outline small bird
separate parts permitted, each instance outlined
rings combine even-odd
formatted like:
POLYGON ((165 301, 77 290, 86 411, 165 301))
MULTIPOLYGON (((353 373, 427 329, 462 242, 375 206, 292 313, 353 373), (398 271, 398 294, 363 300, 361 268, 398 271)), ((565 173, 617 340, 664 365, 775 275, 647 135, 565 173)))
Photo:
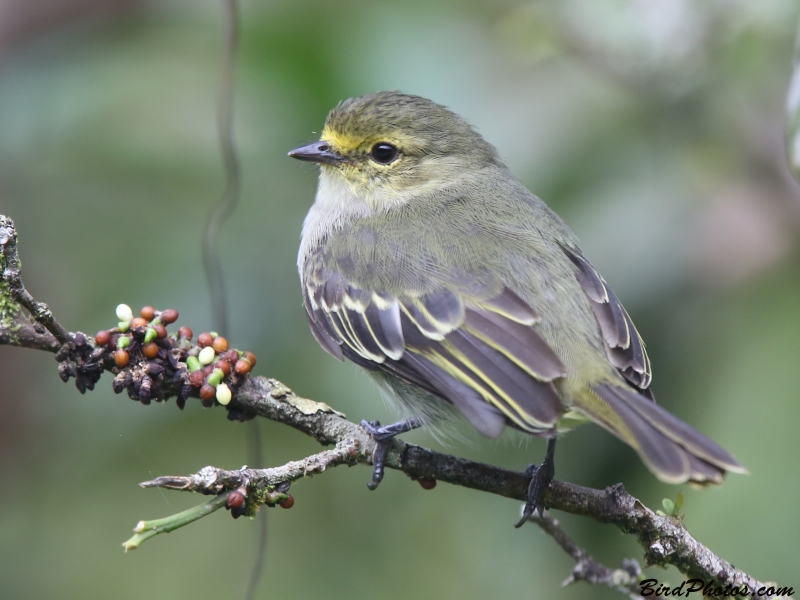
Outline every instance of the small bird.
POLYGON ((500 159, 497 151, 462 118, 429 99, 397 92, 379 92, 343 101, 329 113, 319 141, 291 151, 288 156, 320 165, 318 192, 304 223, 298 261, 306 312, 314 338, 331 356, 362 366, 400 407, 406 419, 386 427, 375 421, 361 423, 377 442, 371 490, 382 480, 385 453, 391 437, 426 424, 434 425, 455 409, 484 436, 497 439, 506 426, 549 440, 544 463, 529 467, 531 482, 521 525, 537 508, 541 513, 545 489, 553 477, 556 433, 587 421, 595 422, 634 448, 648 468, 663 482, 720 483, 726 471, 745 473, 746 469, 724 449, 656 404, 651 389, 652 369, 643 343, 630 317, 608 285, 583 254, 571 229, 540 199, 524 187, 500 159))

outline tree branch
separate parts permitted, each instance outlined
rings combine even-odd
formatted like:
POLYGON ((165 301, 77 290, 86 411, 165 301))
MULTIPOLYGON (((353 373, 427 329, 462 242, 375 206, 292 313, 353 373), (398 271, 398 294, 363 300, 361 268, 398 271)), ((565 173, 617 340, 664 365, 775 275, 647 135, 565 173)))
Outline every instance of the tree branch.
MULTIPOLYGON (((134 548, 148 537, 183 526, 222 507, 237 489, 251 514, 261 504, 273 505, 286 499, 285 493, 292 481, 318 474, 338 465, 370 464, 376 445, 364 429, 325 404, 299 397, 277 380, 243 375, 234 379, 233 397, 227 407, 229 418, 244 420, 259 416, 288 425, 332 448, 277 468, 230 471, 208 466, 194 475, 162 477, 140 484, 144 487, 162 487, 217 496, 213 501, 164 519, 140 523, 125 548, 134 548)), ((139 362, 127 371, 115 367, 105 347, 96 347, 94 340, 77 332, 73 340, 43 303, 36 302, 23 287, 16 249, 16 233, 12 220, 0 214, 0 243, 4 263, 0 283, 0 343, 56 352, 64 380, 75 375, 79 390, 91 389, 104 370, 115 373, 115 391, 121 391, 126 383, 131 393, 130 377, 148 378, 163 399, 176 395, 186 400, 186 349, 172 347, 171 362, 161 357, 139 362), (19 304, 29 309, 36 323, 26 323, 20 315, 19 304)), ((723 589, 746 587, 751 593, 767 586, 722 559, 696 540, 677 518, 656 514, 627 492, 620 483, 601 491, 554 480, 544 496, 547 507, 614 525, 623 532, 635 536, 643 548, 646 565, 675 566, 686 576, 723 589)), ((525 502, 529 480, 524 474, 444 454, 394 439, 386 456, 386 467, 404 472, 414 480, 437 480, 525 502)), ((638 572, 633 562, 625 562, 623 570, 614 570, 599 564, 568 537, 551 517, 547 516, 537 522, 577 563, 567 583, 578 580, 605 585, 631 596, 638 572)), ((149 386, 146 398, 136 390, 142 403, 150 402, 149 386)))
POLYGON ((577 581, 584 581, 590 584, 608 587, 625 595, 632 599, 638 599, 642 597, 642 591, 639 582, 641 571, 639 564, 633 559, 623 559, 623 569, 612 569, 598 562, 581 547, 576 544, 561 528, 559 522, 546 513, 540 516, 535 512, 529 520, 539 525, 542 530, 552 537, 567 554, 571 556, 576 563, 571 575, 563 583, 564 587, 577 581))
MULTIPOLYGON (((170 477, 141 484, 149 487, 164 482, 162 487, 212 494, 244 485, 257 488, 267 488, 304 477, 307 461, 321 461, 320 466, 307 471, 309 476, 340 464, 370 464, 375 443, 362 427, 348 420, 325 404, 302 398, 274 379, 255 377, 244 383, 230 405, 246 413, 255 414, 290 426, 314 438, 323 445, 337 444, 336 460, 322 459, 318 455, 275 469, 249 469, 231 471, 208 467, 189 477, 170 477)), ((614 525, 624 533, 634 535, 642 546, 646 565, 674 566, 689 578, 712 582, 716 586, 748 587, 750 591, 768 586, 721 558, 695 539, 678 519, 657 514, 627 492, 621 483, 599 490, 553 480, 545 496, 547 508, 587 517, 596 521, 614 525)), ((524 474, 444 454, 394 439, 386 458, 386 467, 404 472, 413 479, 433 479, 522 501, 526 501, 528 480, 524 474)), ((585 553, 582 565, 576 546, 566 551, 578 561, 578 568, 589 569, 593 564, 585 553)))
MULTIPOLYGON (((0 248, 2 248, 2 279, 4 289, 0 289, 2 300, 0 307, 0 316, 4 322, 7 318, 18 318, 19 310, 15 303, 21 305, 29 311, 32 318, 37 322, 41 324, 62 344, 69 343, 71 339, 68 332, 54 317, 47 305, 36 301, 25 288, 21 278, 21 265, 16 248, 17 234, 13 221, 4 215, 0 215, 0 248)), ((3 322, 3 329, 8 329, 7 324, 3 322)))

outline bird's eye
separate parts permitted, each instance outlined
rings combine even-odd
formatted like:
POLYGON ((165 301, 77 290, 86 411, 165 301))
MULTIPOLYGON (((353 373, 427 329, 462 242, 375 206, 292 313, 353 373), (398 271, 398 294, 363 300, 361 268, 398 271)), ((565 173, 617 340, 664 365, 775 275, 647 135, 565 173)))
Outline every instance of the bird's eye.
POLYGON ((387 143, 382 142, 374 145, 371 150, 370 155, 374 161, 383 164, 388 164, 395 160, 398 154, 398 151, 396 147, 387 143))

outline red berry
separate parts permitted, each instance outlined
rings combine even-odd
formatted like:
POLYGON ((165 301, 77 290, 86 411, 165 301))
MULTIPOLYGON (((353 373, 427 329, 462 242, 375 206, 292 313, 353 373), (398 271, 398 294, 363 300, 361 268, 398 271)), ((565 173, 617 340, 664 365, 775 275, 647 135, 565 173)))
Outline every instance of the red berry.
POLYGON ((218 354, 222 354, 228 350, 228 343, 227 339, 221 336, 217 336, 212 342, 212 346, 218 354))
POLYGON ((220 368, 223 372, 224 376, 228 376, 231 371, 231 366, 229 362, 225 360, 221 360, 214 363, 215 368, 220 368))
POLYGON ((141 317, 137 317, 131 320, 130 327, 133 328, 138 328, 145 327, 148 325, 148 321, 145 319, 141 317))
POLYGON ((163 339, 167 336, 167 332, 166 328, 162 325, 161 324, 157 324, 152 327, 156 330, 158 339, 163 339))
POLYGON ((250 361, 252 367, 253 365, 253 368, 256 364, 256 357, 252 352, 246 351, 244 353, 244 358, 245 358, 250 361))
POLYGON ((199 335, 197 339, 197 345, 202 348, 212 345, 214 339, 210 333, 206 332, 199 335))
POLYGON ((251 363, 247 360, 242 359, 237 361, 235 365, 235 372, 240 375, 248 374, 252 368, 251 363))
POLYGON ((193 372, 189 375, 189 381, 192 386, 196 387, 200 387, 203 383, 205 376, 202 370, 197 371, 193 372))
POLYGON ((240 508, 244 506, 246 498, 239 490, 234 490, 228 495, 226 503, 228 508, 240 508))
POLYGON ((104 346, 108 344, 111 338, 111 333, 106 330, 101 330, 96 334, 95 339, 96 344, 100 346, 104 346))
POLYGON ((151 342, 142 346, 142 352, 147 359, 153 359, 157 357, 159 351, 159 347, 155 343, 151 342))
POLYGON ((214 367, 213 363, 205 366, 202 370, 204 376, 208 376, 209 375, 213 372, 214 367))
POLYGON ((178 319, 179 314, 177 310, 173 309, 168 309, 161 312, 160 317, 161 322, 166 325, 170 324, 174 322, 178 319))
POLYGON ((287 495, 285 499, 279 503, 280 506, 285 509, 291 509, 294 504, 294 499, 292 495, 287 495))
POLYGON ((206 400, 213 400, 216 395, 216 388, 208 384, 204 384, 200 390, 200 395, 201 399, 206 400))
POLYGON ((126 366, 129 361, 129 355, 127 351, 123 349, 117 349, 114 353, 114 359, 117 366, 121 368, 126 366))
POLYGON ((238 352, 234 349, 230 349, 224 354, 222 358, 226 360, 233 366, 239 359, 238 352))
POLYGON ((192 331, 189 327, 183 326, 179 329, 178 333, 180 338, 184 338, 188 340, 191 340, 193 336, 193 332, 192 331))
POLYGON ((155 316, 155 308, 151 306, 146 306, 141 309, 140 314, 142 318, 149 322, 153 320, 155 316))
POLYGON ((422 488, 426 490, 430 490, 436 488, 437 482, 435 479, 427 477, 419 477, 418 481, 422 488))

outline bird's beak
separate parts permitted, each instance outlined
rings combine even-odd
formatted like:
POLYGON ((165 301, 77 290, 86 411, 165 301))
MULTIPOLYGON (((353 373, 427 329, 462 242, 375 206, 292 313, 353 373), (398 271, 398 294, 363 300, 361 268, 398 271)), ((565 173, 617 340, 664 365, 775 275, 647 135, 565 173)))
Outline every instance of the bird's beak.
POLYGON ((288 153, 288 156, 299 160, 319 163, 322 164, 336 164, 346 161, 343 157, 331 149, 327 142, 322 141, 318 141, 293 150, 288 153))

